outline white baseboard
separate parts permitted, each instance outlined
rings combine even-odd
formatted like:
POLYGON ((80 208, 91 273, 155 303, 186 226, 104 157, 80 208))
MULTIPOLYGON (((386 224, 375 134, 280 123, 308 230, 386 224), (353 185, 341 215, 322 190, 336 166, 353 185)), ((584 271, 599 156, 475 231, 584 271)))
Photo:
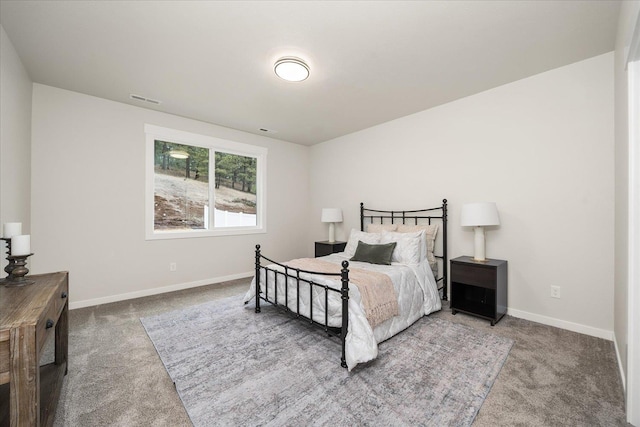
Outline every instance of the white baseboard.
POLYGON ((613 341, 614 337, 613 331, 596 328, 589 326, 567 321, 549 317, 524 311, 508 308, 507 314, 511 315, 511 316, 528 320, 563 329, 612 341, 613 341))
POLYGON ((242 273, 219 277, 178 284, 126 293, 104 297, 91 299, 69 303, 69 309, 75 309, 126 300, 154 295, 181 290, 238 279, 251 277, 255 274, 252 272, 242 273))
POLYGON ((620 373, 620 377, 622 381, 623 389, 623 390, 626 395, 626 379, 622 365, 619 348, 615 335, 614 333, 613 335, 613 341, 619 369, 620 373))

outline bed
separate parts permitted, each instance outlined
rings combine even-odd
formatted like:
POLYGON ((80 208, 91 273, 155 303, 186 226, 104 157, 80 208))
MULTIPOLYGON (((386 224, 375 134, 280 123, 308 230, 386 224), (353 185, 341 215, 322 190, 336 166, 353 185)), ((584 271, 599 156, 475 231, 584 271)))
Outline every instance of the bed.
POLYGON ((255 275, 244 299, 245 304, 254 299, 256 313, 261 313, 261 301, 267 302, 339 339, 341 343, 341 365, 351 370, 357 365, 377 358, 378 344, 405 329, 423 316, 441 309, 441 300, 447 300, 447 199, 439 207, 404 211, 373 210, 360 203, 360 230, 352 230, 344 252, 336 253, 320 258, 307 258, 278 263, 262 254, 260 244, 255 247, 255 275), (375 257, 384 252, 382 263, 375 257), (376 254, 371 260, 370 252, 376 254))

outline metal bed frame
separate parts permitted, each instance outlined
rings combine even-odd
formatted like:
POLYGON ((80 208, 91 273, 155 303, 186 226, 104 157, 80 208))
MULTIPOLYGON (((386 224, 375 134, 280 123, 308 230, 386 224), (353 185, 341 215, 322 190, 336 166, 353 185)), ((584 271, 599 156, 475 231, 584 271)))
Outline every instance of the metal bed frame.
POLYGON ((418 225, 418 219, 426 219, 431 226, 432 220, 442 220, 442 255, 434 255, 436 259, 442 260, 442 276, 436 278, 436 283, 442 282, 438 290, 442 290, 442 300, 447 301, 448 297, 447 288, 448 267, 447 248, 447 199, 443 199, 442 206, 438 207, 418 210, 402 211, 386 211, 369 209, 364 207, 362 202, 360 205, 360 223, 361 231, 364 231, 365 222, 365 218, 369 219, 372 224, 376 219, 380 219, 380 224, 384 224, 386 218, 392 224, 407 224, 407 221, 413 220, 413 225, 418 225), (431 213, 440 211, 441 215, 435 215, 431 213), (370 212, 372 214, 364 214, 370 212))
MULTIPOLYGON (((330 273, 310 271, 291 267, 285 264, 274 261, 261 254, 260 245, 255 246, 255 283, 256 287, 255 308, 256 313, 261 313, 260 299, 281 308, 287 313, 325 331, 330 336, 339 338, 341 342, 341 366, 346 368, 345 343, 348 327, 349 271, 349 262, 345 260, 339 273, 330 273), (313 303, 310 304, 308 317, 300 313, 300 283, 309 284, 310 301, 312 301, 314 288, 324 290, 325 317, 324 323, 313 320, 313 303), (342 323, 340 327, 329 327, 328 322, 328 308, 329 291, 339 294, 342 301, 342 323), (301 277, 301 273, 323 276, 340 276, 341 288, 337 289, 313 282, 313 278, 309 279, 301 277), (278 276, 284 276, 285 293, 284 304, 278 303, 278 276), (288 300, 289 290, 289 278, 295 280, 296 303, 291 307, 288 300), (273 300, 269 294, 269 271, 274 272, 273 300), (265 294, 261 294, 261 270, 265 271, 265 294), (284 271, 260 264, 262 260, 281 267, 284 271)), ((443 199, 442 206, 420 210, 398 211, 372 210, 360 203, 360 225, 361 231, 365 231, 365 218, 372 223, 377 220, 382 224, 389 222, 393 224, 407 224, 412 220, 414 225, 420 225, 417 220, 426 219, 430 225, 433 220, 442 220, 442 255, 434 255, 443 262, 442 275, 435 280, 443 285, 437 289, 442 291, 442 299, 447 301, 447 200, 443 199)))

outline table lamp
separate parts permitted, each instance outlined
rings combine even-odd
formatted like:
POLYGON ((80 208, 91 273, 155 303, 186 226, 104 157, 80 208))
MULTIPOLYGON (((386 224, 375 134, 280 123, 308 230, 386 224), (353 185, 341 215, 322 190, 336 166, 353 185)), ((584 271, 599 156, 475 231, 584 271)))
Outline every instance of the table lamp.
POLYGON ((342 222, 343 220, 342 212, 340 208, 322 208, 321 222, 329 223, 329 242, 334 244, 335 240, 335 222, 342 222))
POLYGON ((461 215, 461 226, 467 226, 474 227, 475 234, 474 239, 475 250, 474 261, 485 261, 485 243, 484 226, 491 226, 500 225, 499 216, 495 202, 482 202, 480 203, 471 203, 463 205, 461 215))

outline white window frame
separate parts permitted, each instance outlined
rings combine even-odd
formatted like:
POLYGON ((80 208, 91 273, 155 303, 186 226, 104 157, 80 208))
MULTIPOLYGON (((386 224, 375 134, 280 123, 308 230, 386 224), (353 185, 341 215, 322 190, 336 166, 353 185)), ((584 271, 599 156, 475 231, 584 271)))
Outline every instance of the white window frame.
POLYGON ((145 214, 145 228, 146 240, 206 237, 266 233, 266 208, 267 148, 232 141, 149 124, 145 124, 146 143, 145 214), (155 140, 160 140, 210 149, 210 171, 215 171, 215 151, 256 158, 256 226, 236 227, 224 227, 216 228, 214 222, 215 188, 215 174, 209 174, 209 223, 213 226, 209 229, 179 230, 168 230, 156 231, 154 227, 154 186, 154 160, 155 140))

